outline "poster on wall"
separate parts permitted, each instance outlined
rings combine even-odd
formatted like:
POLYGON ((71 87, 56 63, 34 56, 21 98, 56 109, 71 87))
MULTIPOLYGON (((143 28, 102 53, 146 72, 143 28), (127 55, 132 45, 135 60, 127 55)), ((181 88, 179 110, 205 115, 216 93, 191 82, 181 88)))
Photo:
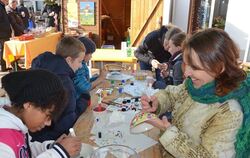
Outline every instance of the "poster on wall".
POLYGON ((95 25, 95 2, 80 2, 80 24, 83 25, 95 25))
POLYGON ((78 7, 76 2, 74 1, 69 1, 71 2, 67 3, 67 10, 68 22, 68 26, 69 28, 73 28, 78 27, 78 7))

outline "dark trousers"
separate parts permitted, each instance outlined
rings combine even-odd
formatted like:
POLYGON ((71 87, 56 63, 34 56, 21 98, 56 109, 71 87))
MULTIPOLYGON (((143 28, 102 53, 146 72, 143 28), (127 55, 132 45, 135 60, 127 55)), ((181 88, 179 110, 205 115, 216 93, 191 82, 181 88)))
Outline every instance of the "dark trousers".
POLYGON ((83 94, 80 96, 81 97, 77 99, 77 106, 76 113, 78 117, 84 112, 85 112, 90 103, 91 99, 91 98, 90 94, 83 94))
POLYGON ((165 89, 167 85, 165 81, 155 81, 153 84, 153 88, 156 89, 165 89))
POLYGON ((0 39, 0 59, 1 71, 5 71, 6 69, 6 63, 3 58, 3 52, 4 46, 4 42, 10 40, 8 39, 0 39))
MULTIPOLYGON (((140 61, 139 60, 140 69, 143 70, 147 70, 152 71, 152 66, 144 62, 140 61)), ((160 74, 161 70, 159 69, 157 69, 155 70, 156 80, 159 81, 165 82, 165 81, 161 76, 160 74)))

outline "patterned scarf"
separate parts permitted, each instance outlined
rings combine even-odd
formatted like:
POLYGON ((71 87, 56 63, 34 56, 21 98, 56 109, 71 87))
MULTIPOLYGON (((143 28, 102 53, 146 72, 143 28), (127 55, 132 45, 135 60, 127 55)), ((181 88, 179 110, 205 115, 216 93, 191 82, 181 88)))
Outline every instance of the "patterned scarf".
POLYGON ((224 103, 226 100, 233 99, 237 100, 240 104, 242 108, 243 114, 243 123, 236 136, 237 139, 235 143, 236 157, 239 158, 246 158, 250 156, 250 76, 248 76, 247 79, 240 84, 239 88, 222 97, 216 95, 215 92, 215 81, 208 83, 197 89, 194 87, 192 82, 190 78, 185 81, 185 84, 189 94, 192 98, 194 100, 201 103, 209 104, 217 102, 224 103))

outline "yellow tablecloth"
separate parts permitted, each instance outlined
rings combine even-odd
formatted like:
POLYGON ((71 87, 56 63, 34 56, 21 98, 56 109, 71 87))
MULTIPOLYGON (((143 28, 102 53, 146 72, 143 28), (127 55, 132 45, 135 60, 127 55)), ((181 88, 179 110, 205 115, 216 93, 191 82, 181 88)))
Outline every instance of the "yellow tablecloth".
POLYGON ((25 67, 28 68, 31 66, 31 63, 34 58, 40 54, 46 51, 48 51, 55 52, 57 43, 61 38, 62 32, 58 32, 56 33, 52 33, 44 37, 26 41, 15 41, 17 40, 9 41, 5 42, 4 47, 3 57, 6 62, 7 66, 9 66, 11 61, 12 62, 15 59, 19 57, 25 57, 25 67))
POLYGON ((135 71, 137 68, 137 59, 134 55, 134 54, 133 50, 131 53, 131 57, 127 57, 127 53, 126 50, 114 49, 96 49, 95 54, 94 52, 91 59, 93 66, 95 66, 95 62, 101 62, 101 68, 103 68, 103 62, 117 62, 128 63, 132 63, 135 71))
POLYGON ((96 50, 93 54, 91 60, 92 61, 99 61, 103 62, 107 61, 116 62, 123 62, 132 63, 136 63, 137 59, 138 58, 134 57, 133 51, 131 57, 127 57, 126 51, 125 50, 111 49, 96 49, 96 50))

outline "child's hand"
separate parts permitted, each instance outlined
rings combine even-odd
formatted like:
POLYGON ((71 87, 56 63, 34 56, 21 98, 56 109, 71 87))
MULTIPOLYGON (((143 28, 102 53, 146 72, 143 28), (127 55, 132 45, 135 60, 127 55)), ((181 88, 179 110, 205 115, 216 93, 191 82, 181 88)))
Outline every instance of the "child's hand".
POLYGON ((168 64, 166 63, 162 63, 159 65, 159 69, 163 71, 166 71, 168 68, 168 64))
POLYGON ((101 70, 100 73, 99 77, 103 79, 106 78, 107 72, 108 71, 101 70))
POLYGON ((6 91, 4 89, 0 88, 0 97, 3 97, 6 93, 6 91))
POLYGON ((160 76, 164 78, 169 76, 169 71, 165 70, 162 70, 160 74, 162 75, 160 76))
POLYGON ((50 14, 49 12, 49 16, 54 16, 55 14, 53 10, 50 14))
POLYGON ((164 116, 163 115, 162 120, 158 118, 154 119, 147 120, 146 122, 160 129, 160 130, 164 130, 164 131, 171 125, 169 121, 168 123, 168 120, 166 116, 164 116))
POLYGON ((149 97, 145 95, 141 97, 142 109, 142 111, 147 112, 155 112, 157 110, 158 106, 158 100, 155 96, 151 96, 149 97))
POLYGON ((160 62, 155 59, 154 58, 151 62, 152 67, 156 69, 160 66, 160 62))
POLYGON ((81 150, 81 140, 77 137, 67 136, 62 139, 60 139, 61 137, 56 141, 60 144, 61 144, 68 153, 71 156, 69 157, 73 157, 79 155, 79 154, 81 150))

